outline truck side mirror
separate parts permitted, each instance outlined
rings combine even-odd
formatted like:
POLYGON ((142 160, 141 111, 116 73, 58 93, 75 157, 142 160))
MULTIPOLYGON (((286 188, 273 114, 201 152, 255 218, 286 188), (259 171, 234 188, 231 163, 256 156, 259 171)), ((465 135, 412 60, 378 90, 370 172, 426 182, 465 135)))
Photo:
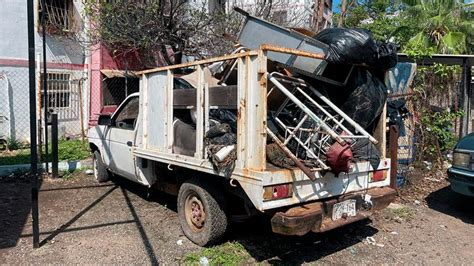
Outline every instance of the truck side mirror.
POLYGON ((111 115, 107 114, 102 114, 104 115, 99 115, 98 121, 98 125, 111 126, 112 124, 111 115))

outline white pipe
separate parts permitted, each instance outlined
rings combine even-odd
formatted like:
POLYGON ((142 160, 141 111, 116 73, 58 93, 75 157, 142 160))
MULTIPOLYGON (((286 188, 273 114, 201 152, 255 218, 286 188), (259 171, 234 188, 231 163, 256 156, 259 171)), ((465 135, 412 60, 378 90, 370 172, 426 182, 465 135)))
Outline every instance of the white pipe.
POLYGON ((217 152, 214 155, 216 159, 220 162, 221 162, 235 149, 235 145, 230 145, 222 148, 217 152))

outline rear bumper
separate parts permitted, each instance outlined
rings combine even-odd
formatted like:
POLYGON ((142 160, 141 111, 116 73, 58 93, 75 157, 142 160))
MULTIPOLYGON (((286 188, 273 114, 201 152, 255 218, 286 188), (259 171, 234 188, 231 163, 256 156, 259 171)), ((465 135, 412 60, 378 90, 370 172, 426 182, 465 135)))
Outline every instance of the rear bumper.
POLYGON ((316 232, 323 232, 369 217, 373 211, 380 210, 386 207, 395 199, 396 191, 389 187, 371 188, 366 193, 371 196, 372 208, 363 207, 365 192, 357 192, 343 195, 337 198, 331 199, 324 201, 311 203, 291 208, 284 212, 277 212, 271 219, 272 228, 273 232, 285 235, 303 235, 311 231, 316 232), (332 212, 334 204, 344 201, 350 199, 356 199, 357 215, 351 217, 343 218, 333 221, 332 218, 332 212))
POLYGON ((448 171, 448 181, 449 181, 451 185, 451 189, 456 192, 464 195, 474 197, 474 172, 461 169, 453 168, 449 168, 448 171))

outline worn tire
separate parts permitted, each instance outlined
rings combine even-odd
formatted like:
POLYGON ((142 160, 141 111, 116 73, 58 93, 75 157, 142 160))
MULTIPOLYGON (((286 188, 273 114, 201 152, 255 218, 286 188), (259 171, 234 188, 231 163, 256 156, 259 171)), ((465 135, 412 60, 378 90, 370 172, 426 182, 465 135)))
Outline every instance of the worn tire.
POLYGON ((226 232, 228 224, 228 220, 225 210, 225 198, 218 196, 214 188, 201 182, 194 180, 189 180, 182 184, 179 190, 178 197, 178 216, 181 227, 185 235, 193 242, 201 246, 208 246, 214 244, 220 240, 226 232), (201 228, 197 228, 193 223, 188 215, 194 213, 187 202, 189 197, 199 199, 205 214, 205 218, 201 228))
POLYGON ((93 166, 94 176, 97 181, 97 182, 102 183, 100 182, 105 182, 109 180, 109 174, 104 163, 103 162, 100 154, 99 151, 94 151, 93 156, 93 166))

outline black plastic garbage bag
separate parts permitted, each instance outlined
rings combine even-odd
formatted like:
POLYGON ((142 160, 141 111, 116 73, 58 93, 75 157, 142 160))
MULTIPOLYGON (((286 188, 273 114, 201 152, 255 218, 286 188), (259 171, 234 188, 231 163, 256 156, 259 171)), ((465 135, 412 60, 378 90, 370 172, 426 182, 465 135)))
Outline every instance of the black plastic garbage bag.
POLYGON ((369 162, 375 171, 378 167, 380 163, 380 153, 373 143, 371 142, 367 139, 360 139, 356 141, 356 143, 352 146, 352 150, 353 158, 356 161, 369 161, 369 162))
POLYGON ((209 117, 214 120, 218 121, 220 123, 224 123, 228 124, 231 128, 233 132, 237 132, 237 117, 236 112, 232 110, 222 109, 211 109, 209 112, 209 117))
POLYGON ((344 112, 362 127, 365 128, 372 124, 382 111, 387 98, 387 90, 385 84, 367 70, 360 68, 355 68, 347 88, 351 92, 340 108, 344 112))
POLYGON ((377 42, 377 46, 378 55, 377 60, 374 61, 370 66, 377 69, 382 70, 387 70, 395 66, 398 62, 397 51, 397 46, 393 43, 389 43, 391 42, 385 43, 377 42))
POLYGON ((388 69, 396 65, 397 61, 396 46, 392 44, 377 43, 373 38, 372 34, 369 30, 363 29, 331 28, 319 32, 314 38, 319 41, 323 42, 329 46, 326 56, 326 60, 331 63, 338 64, 364 65, 382 70, 388 69))

